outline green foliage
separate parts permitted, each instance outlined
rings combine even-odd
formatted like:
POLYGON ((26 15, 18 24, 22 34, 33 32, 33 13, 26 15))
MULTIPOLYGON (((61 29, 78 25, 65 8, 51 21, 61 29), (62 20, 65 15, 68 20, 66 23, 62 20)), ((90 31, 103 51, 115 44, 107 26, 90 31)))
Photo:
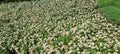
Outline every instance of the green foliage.
POLYGON ((120 33, 117 37, 118 41, 120 41, 120 33))
POLYGON ((59 39, 58 40, 54 40, 47 42, 52 46, 56 46, 58 43, 63 42, 64 45, 68 45, 68 44, 72 37, 71 35, 67 35, 63 36, 62 35, 58 35, 54 37, 59 39))
POLYGON ((104 16, 111 21, 113 21, 120 22, 120 0, 103 0, 105 1, 101 0, 98 0, 98 5, 99 9, 104 16))
POLYGON ((114 5, 114 1, 116 0, 103 0, 105 1, 101 0, 98 0, 98 6, 101 8, 102 7, 114 5))

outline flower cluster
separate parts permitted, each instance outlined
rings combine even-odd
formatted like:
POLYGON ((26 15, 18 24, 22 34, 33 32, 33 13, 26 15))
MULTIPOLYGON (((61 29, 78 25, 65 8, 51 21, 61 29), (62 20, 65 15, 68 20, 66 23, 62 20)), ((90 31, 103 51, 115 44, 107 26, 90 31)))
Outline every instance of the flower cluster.
POLYGON ((92 54, 90 53, 97 54, 106 54, 113 53, 115 54, 120 53, 120 26, 116 25, 118 24, 113 24, 109 22, 108 21, 108 20, 99 13, 98 9, 95 9, 97 0, 48 0, 42 1, 44 0, 40 0, 38 1, 31 1, 27 2, 27 1, 16 3, 4 3, 0 4, 0 53, 6 54, 9 53, 28 54, 53 54, 51 53, 60 54, 92 54))

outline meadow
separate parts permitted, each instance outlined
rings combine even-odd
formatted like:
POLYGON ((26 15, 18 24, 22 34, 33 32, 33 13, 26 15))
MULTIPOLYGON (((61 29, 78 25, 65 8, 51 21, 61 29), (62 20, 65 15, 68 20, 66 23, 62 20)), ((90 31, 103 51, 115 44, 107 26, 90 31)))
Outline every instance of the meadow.
MULTIPOLYGON (((101 8, 100 7, 107 5, 105 6, 109 5, 105 3, 105 5, 101 5, 97 8, 96 8, 97 5, 100 4, 97 0, 35 0, 37 1, 33 0, 29 1, 25 0, 27 1, 19 1, 5 2, 1 2, 0 5, 0 54, 110 54, 108 53, 115 54, 120 53, 120 27, 119 25, 108 22, 108 18, 107 17, 105 17, 109 15, 104 16, 103 9, 107 7, 101 8), (99 11, 99 9, 97 9, 100 8, 103 11, 99 11)), ((119 17, 118 13, 117 13, 113 16, 115 17, 119 17)), ((113 12, 116 11, 118 10, 113 10, 113 12)), ((105 11, 105 15, 106 13, 108 11, 105 11)), ((112 1, 114 0, 110 0, 112 1)))

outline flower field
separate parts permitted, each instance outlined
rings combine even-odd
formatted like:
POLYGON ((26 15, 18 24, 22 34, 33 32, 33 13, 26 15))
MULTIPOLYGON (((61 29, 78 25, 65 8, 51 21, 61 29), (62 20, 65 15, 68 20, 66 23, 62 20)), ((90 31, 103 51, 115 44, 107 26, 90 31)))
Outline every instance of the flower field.
POLYGON ((16 2, 0 3, 0 54, 114 54, 119 54, 120 52, 120 27, 119 25, 108 22, 108 21, 105 17, 101 15, 98 9, 96 8, 97 4, 97 0, 38 0, 34 1, 26 1, 16 2))

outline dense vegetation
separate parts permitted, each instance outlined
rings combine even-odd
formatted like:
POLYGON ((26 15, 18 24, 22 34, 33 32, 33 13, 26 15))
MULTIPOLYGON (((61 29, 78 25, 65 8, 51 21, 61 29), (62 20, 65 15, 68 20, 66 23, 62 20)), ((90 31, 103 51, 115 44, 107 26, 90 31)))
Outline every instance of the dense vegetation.
POLYGON ((17 1, 11 2, 1 2, 0 5, 0 54, 71 54, 109 54, 107 53, 115 54, 120 53, 120 26, 107 22, 106 18, 101 15, 96 8, 96 0, 38 0, 36 1, 27 1, 15 2, 17 1))
POLYGON ((112 21, 120 22, 120 0, 108 0, 102 1, 104 0, 98 0, 98 5, 99 9, 101 12, 101 14, 102 12, 104 16, 108 19, 112 21))

